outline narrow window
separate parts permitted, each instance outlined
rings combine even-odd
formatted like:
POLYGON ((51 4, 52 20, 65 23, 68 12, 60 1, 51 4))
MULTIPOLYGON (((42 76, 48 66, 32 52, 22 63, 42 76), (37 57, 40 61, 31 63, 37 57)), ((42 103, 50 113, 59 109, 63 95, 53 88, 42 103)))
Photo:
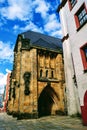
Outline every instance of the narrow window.
POLYGON ((40 71, 40 79, 42 76, 42 68, 40 71))
POLYGON ((83 25, 87 23, 87 12, 85 4, 83 4, 76 13, 75 15, 75 19, 77 30, 78 31, 83 25))
POLYGON ((82 61, 84 69, 84 71, 87 71, 87 43, 83 45, 80 49, 82 61))
POLYGON ((55 77, 54 76, 54 74, 52 70, 51 72, 51 78, 55 77))
POLYGON ((46 77, 48 77, 48 70, 46 70, 46 77))

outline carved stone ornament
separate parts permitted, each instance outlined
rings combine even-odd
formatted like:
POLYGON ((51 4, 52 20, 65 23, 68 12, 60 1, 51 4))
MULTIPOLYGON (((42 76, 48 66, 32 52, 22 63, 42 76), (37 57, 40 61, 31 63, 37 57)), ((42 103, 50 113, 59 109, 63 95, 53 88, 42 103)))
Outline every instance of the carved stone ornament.
POLYGON ((19 83, 17 82, 19 81, 14 81, 14 86, 20 87, 19 83))
POLYGON ((30 87, 29 89, 30 85, 31 72, 30 74, 30 72, 25 72, 23 77, 24 79, 25 86, 25 90, 24 91, 25 95, 29 95, 30 93, 30 89, 29 91, 30 87))

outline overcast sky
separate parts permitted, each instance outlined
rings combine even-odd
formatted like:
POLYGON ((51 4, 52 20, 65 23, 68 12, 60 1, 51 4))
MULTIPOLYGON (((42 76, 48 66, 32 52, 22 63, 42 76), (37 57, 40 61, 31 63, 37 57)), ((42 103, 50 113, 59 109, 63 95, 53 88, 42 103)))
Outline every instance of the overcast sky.
POLYGON ((58 13, 56 11, 60 0, 0 0, 0 93, 4 92, 3 91, 4 85, 5 87, 6 81, 7 73, 11 71, 13 66, 13 50, 17 36, 20 33, 30 30, 37 32, 41 32, 41 33, 60 38, 62 37, 61 26, 58 13))

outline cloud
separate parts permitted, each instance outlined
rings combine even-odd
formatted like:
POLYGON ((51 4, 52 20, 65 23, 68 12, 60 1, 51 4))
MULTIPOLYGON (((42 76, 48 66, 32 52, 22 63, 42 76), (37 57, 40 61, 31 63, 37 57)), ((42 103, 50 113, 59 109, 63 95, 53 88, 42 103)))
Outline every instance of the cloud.
POLYGON ((0 0, 0 3, 4 3, 6 1, 4 0, 0 0))
POLYGON ((6 43, 5 43, 1 41, 0 41, 0 61, 5 61, 6 62, 7 61, 12 62, 13 60, 13 46, 12 48, 10 44, 12 44, 10 42, 6 43))
POLYGON ((30 30, 43 33, 46 33, 52 36, 60 37, 61 39, 62 36, 61 25, 55 13, 53 13, 49 15, 47 16, 49 17, 45 18, 46 20, 43 19, 43 24, 38 25, 40 26, 36 25, 35 20, 33 23, 31 20, 27 22, 26 22, 25 26, 22 27, 18 25, 15 25, 13 28, 14 32, 17 31, 21 32, 25 31, 30 30))
MULTIPOLYGON (((2 16, 8 19, 13 20, 18 19, 22 21, 28 20, 29 19, 33 19, 33 14, 35 10, 35 13, 40 13, 43 19, 44 18, 47 16, 47 12, 48 12, 50 8, 50 4, 44 0, 33 0, 35 1, 31 0, 7 0, 7 5, 3 7, 0 8, 0 12, 2 16)), ((5 1, 3 0, 2 1, 1 3, 5 1)))
POLYGON ((44 27, 45 27, 45 30, 49 31, 53 31, 53 30, 61 28, 61 24, 59 23, 55 14, 53 14, 49 16, 48 19, 48 20, 44 27))
POLYGON ((0 93, 3 93, 4 92, 4 88, 6 84, 7 76, 7 72, 6 74, 0 73, 0 93))
POLYGON ((7 77, 8 73, 12 73, 11 72, 7 67, 6 70, 6 74, 2 73, 0 73, 0 93, 1 95, 4 91, 4 89, 6 85, 7 81, 7 77))
POLYGON ((11 70, 7 69, 6 70, 7 73, 11 73, 11 70))
MULTIPOLYGON (((3 6, 0 10, 1 14, 3 17, 4 18, 6 18, 10 20, 21 20, 21 23, 22 24, 18 24, 19 22, 13 26, 13 29, 15 34, 18 33, 23 32, 29 30, 45 33, 50 35, 58 37, 62 37, 61 26, 59 20, 57 15, 56 17, 56 10, 57 4, 54 4, 58 2, 57 1, 53 2, 55 1, 49 2, 51 1, 47 2, 46 0, 7 0, 7 4, 8 3, 4 8, 3 6), (36 20, 37 15, 38 17, 36 20), (38 15, 39 14, 41 15, 38 15)), ((1 26, 2 26, 2 22, 0 25, 1 26)))
POLYGON ((24 20, 26 20, 32 17, 31 13, 32 15, 31 10, 32 12, 31 5, 32 1, 30 0, 7 0, 7 4, 8 2, 7 6, 1 8, 0 11, 2 16, 8 19, 12 20, 19 19, 23 21, 24 20))
POLYGON ((61 25, 57 18, 56 14, 52 14, 48 17, 48 21, 47 21, 44 26, 44 30, 50 34, 50 35, 55 36, 61 37, 62 36, 61 25))
POLYGON ((39 27, 31 21, 27 22, 29 23, 25 23, 27 24, 23 27, 19 27, 21 26, 16 25, 13 27, 14 31, 19 30, 22 32, 25 31, 30 30, 38 32, 43 32, 43 31, 42 27, 39 27))
POLYGON ((14 25, 13 29, 15 30, 19 29, 19 25, 14 25))
MULTIPOLYGON (((50 8, 50 4, 44 0, 7 0, 7 5, 6 3, 4 7, 3 5, 0 9, 0 12, 2 16, 10 20, 13 20, 18 19, 22 21, 29 20, 29 19, 33 19, 33 14, 35 10, 35 13, 40 13, 43 19, 44 18, 46 17, 48 12, 50 8)), ((1 3, 5 1, 6 0, 2 0, 2 1, 1 3)))
POLYGON ((42 18, 46 18, 46 17, 48 14, 48 12, 50 8, 50 4, 48 3, 44 0, 35 0, 33 3, 34 6, 36 7, 35 10, 36 13, 40 13, 42 17, 42 18))
POLYGON ((59 30, 58 30, 51 32, 51 35, 57 37, 58 38, 62 38, 62 33, 61 29, 59 30))

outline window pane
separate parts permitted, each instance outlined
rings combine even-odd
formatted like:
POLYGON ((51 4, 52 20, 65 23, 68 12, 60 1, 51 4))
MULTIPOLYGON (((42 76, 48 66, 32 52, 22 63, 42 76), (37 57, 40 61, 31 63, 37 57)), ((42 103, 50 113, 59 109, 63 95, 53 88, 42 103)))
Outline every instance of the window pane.
POLYGON ((82 19, 82 14, 79 14, 78 16, 79 20, 82 19))
POLYGON ((84 51, 86 57, 86 61, 87 59, 87 47, 86 48, 85 46, 84 51))
POLYGON ((79 12, 78 17, 80 25, 83 25, 87 19, 86 9, 85 11, 84 7, 81 12, 80 10, 80 14, 79 12))
POLYGON ((80 24, 81 26, 84 22, 83 18, 80 22, 80 24))
POLYGON ((75 0, 70 0, 71 6, 74 7, 74 5, 75 5, 77 1, 75 0))

